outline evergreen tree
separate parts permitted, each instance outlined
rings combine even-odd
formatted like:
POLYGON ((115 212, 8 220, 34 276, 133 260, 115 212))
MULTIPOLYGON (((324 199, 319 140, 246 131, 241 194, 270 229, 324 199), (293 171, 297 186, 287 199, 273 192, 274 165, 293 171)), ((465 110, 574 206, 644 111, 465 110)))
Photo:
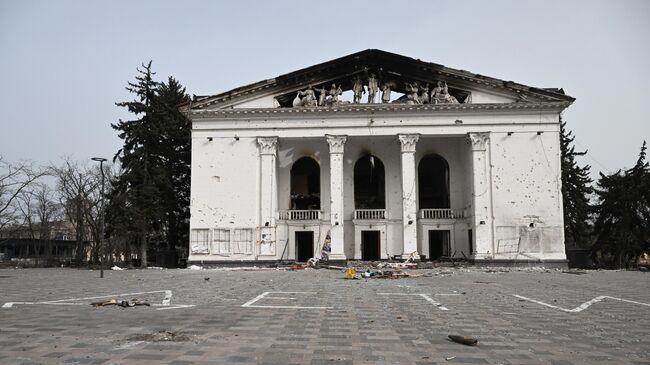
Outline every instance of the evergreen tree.
MULTIPOLYGON (((127 90, 136 95, 136 99, 129 102, 116 103, 135 115, 137 119, 120 122, 111 126, 119 132, 119 137, 124 140, 124 146, 116 155, 122 166, 122 174, 112 182, 114 190, 109 206, 113 210, 108 212, 110 226, 108 231, 118 240, 128 240, 137 237, 140 247, 140 255, 143 267, 146 263, 148 250, 168 249, 175 250, 178 245, 188 241, 191 138, 191 123, 179 110, 179 105, 190 100, 183 87, 174 77, 169 77, 166 83, 157 83, 153 79, 150 62, 140 70, 135 83, 128 83, 127 90)), ((130 248, 126 243, 125 250, 130 248)))
POLYGON ((155 102, 155 110, 160 129, 156 132, 159 139, 154 147, 157 155, 161 157, 162 167, 158 181, 158 188, 161 194, 160 199, 165 217, 165 236, 168 249, 173 250, 181 243, 188 243, 189 218, 190 182, 191 146, 191 123, 179 109, 179 105, 190 100, 181 84, 171 76, 166 83, 159 84, 156 93, 155 102))
POLYGON ((131 113, 135 115, 136 119, 125 121, 121 120, 112 126, 118 133, 119 138, 124 140, 123 148, 119 150, 114 159, 118 159, 122 167, 122 173, 113 184, 117 194, 121 194, 126 202, 126 213, 129 221, 134 222, 138 230, 137 235, 139 241, 141 265, 145 267, 147 263, 147 254, 148 242, 154 231, 159 228, 162 212, 158 185, 156 179, 160 176, 161 162, 159 157, 154 152, 159 126, 155 110, 155 93, 158 86, 152 77, 151 61, 146 65, 142 65, 143 69, 136 69, 139 73, 135 83, 129 82, 126 89, 135 95, 135 100, 116 103, 117 106, 124 107, 131 113))
POLYGON ((584 247, 589 244, 591 232, 589 221, 592 210, 589 201, 594 189, 589 185, 593 182, 589 176, 590 166, 586 165, 580 168, 576 160, 576 156, 584 156, 588 151, 579 152, 575 151, 575 146, 573 146, 574 137, 571 131, 566 130, 566 123, 560 119, 560 143, 561 155, 562 187, 565 240, 568 242, 573 242, 576 246, 584 247))
POLYGON ((650 249, 650 169, 646 157, 646 144, 644 140, 637 162, 633 168, 626 170, 623 174, 620 170, 615 173, 607 176, 602 173, 596 191, 599 198, 598 217, 595 224, 596 242, 594 248, 594 252, 602 262, 612 267, 630 267, 635 266, 640 254, 650 249))

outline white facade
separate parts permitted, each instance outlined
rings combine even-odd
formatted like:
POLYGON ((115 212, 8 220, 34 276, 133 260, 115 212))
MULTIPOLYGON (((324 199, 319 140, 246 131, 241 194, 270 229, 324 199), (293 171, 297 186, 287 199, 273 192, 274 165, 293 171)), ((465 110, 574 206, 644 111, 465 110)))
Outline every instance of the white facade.
POLYGON ((559 113, 574 100, 557 91, 543 90, 475 75, 371 49, 349 57, 349 63, 373 60, 372 67, 385 62, 382 71, 395 67, 401 76, 429 82, 425 75, 403 76, 428 64, 432 84, 441 78, 462 96, 469 95, 464 103, 416 104, 398 102, 291 107, 282 104, 282 95, 292 95, 313 85, 328 84, 335 80, 346 86, 345 74, 337 68, 343 58, 216 96, 196 99, 186 110, 192 121, 192 161, 190 262, 294 260, 321 256, 321 249, 329 233, 331 244, 330 260, 361 259, 381 259, 418 252, 425 258, 444 256, 467 257, 477 261, 520 260, 565 261, 559 150, 559 113), (295 162, 304 157, 301 163, 309 174, 300 172, 295 162), (296 209, 301 204, 309 204, 308 209, 296 209), (395 66, 395 60, 407 64, 395 66))

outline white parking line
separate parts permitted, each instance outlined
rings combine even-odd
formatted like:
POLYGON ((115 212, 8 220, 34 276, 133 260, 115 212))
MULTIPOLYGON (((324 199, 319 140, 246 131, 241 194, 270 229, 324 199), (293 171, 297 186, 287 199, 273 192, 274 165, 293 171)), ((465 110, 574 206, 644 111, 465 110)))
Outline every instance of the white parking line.
POLYGON ((272 293, 287 294, 318 294, 315 292, 265 292, 245 303, 241 305, 241 307, 258 308, 264 308, 269 309, 273 308, 280 309, 332 309, 335 307, 323 306, 296 306, 274 305, 255 305, 256 302, 264 298, 269 299, 293 299, 295 298, 268 297, 268 295, 272 293))
MULTIPOLYGON (((435 306, 439 309, 443 311, 448 311, 449 309, 444 306, 440 303, 436 301, 428 295, 427 294, 415 293, 414 294, 410 293, 377 293, 378 295, 391 296, 418 296, 424 299, 435 306)), ((455 294, 447 294, 450 295, 457 295, 455 294)))
POLYGON ((594 304, 602 301, 605 299, 609 299, 650 307, 650 304, 646 303, 639 302, 616 297, 608 296, 599 296, 592 299, 588 301, 583 303, 577 307, 572 309, 568 309, 533 299, 519 295, 513 295, 514 297, 544 306, 551 308, 560 310, 569 313, 577 313, 581 312, 589 307, 594 304))
POLYGON ((47 301, 33 302, 8 302, 3 304, 1 308, 13 308, 14 305, 87 305, 87 303, 78 303, 81 301, 105 298, 109 298, 134 296, 146 294, 164 293, 164 296, 160 304, 151 304, 155 307, 164 307, 156 309, 158 310, 173 309, 194 307, 194 305, 188 304, 178 304, 171 307, 172 291, 170 290, 157 290, 155 291, 139 292, 107 295, 87 297, 71 298, 47 301))

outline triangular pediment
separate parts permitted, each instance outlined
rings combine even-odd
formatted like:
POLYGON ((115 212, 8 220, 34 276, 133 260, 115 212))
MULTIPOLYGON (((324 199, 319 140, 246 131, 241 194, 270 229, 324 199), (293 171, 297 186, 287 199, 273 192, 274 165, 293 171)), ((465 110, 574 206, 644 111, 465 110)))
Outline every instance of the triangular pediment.
POLYGON ((348 103, 373 104, 475 104, 545 102, 573 102, 573 98, 564 94, 563 89, 541 89, 446 67, 379 50, 369 49, 270 79, 211 96, 195 97, 190 106, 191 110, 213 110, 237 108, 282 108, 335 106, 348 103), (375 93, 371 101, 368 95, 375 93))

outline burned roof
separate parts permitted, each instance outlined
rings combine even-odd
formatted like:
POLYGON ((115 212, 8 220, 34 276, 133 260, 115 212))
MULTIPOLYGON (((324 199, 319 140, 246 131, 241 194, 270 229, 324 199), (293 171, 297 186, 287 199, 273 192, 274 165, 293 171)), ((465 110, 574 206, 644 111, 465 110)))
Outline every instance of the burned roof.
POLYGON ((229 91, 209 96, 195 96, 190 104, 192 110, 210 108, 228 107, 239 100, 247 99, 257 94, 279 93, 310 85, 333 81, 341 83, 344 87, 351 87, 350 83, 345 81, 357 75, 374 73, 397 80, 399 84, 406 80, 415 80, 425 83, 440 81, 448 82, 455 85, 464 85, 468 87, 479 88, 510 94, 521 101, 550 102, 574 102, 574 98, 565 94, 562 88, 538 88, 473 73, 444 66, 436 63, 428 62, 376 49, 368 49, 308 67, 289 73, 233 89, 229 91))

